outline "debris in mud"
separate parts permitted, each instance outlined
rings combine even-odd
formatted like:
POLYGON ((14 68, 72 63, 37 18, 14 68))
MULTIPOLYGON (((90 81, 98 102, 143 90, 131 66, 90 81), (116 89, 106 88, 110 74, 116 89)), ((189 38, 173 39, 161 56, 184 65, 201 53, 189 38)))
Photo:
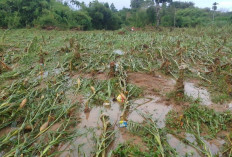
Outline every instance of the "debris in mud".
POLYGON ((120 128, 127 127, 127 121, 119 121, 119 126, 120 128))

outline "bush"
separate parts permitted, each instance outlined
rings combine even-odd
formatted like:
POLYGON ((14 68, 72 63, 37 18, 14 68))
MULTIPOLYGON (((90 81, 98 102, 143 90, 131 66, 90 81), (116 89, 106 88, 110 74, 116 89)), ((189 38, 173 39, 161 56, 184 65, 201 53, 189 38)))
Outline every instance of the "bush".
POLYGON ((17 12, 13 13, 12 15, 8 16, 7 22, 8 24, 8 28, 17 28, 21 27, 20 20, 21 22, 21 17, 19 16, 17 12))
POLYGON ((0 27, 7 27, 8 25, 6 18, 7 16, 7 12, 6 11, 0 10, 0 27))
POLYGON ((92 28, 91 18, 86 12, 80 11, 73 11, 70 16, 69 19, 70 23, 68 24, 70 24, 70 28, 81 26, 81 27, 83 30, 87 30, 92 28))
POLYGON ((35 21, 34 24, 40 26, 42 28, 50 26, 55 26, 57 25, 57 21, 56 21, 53 13, 49 12, 48 14, 44 14, 35 21))

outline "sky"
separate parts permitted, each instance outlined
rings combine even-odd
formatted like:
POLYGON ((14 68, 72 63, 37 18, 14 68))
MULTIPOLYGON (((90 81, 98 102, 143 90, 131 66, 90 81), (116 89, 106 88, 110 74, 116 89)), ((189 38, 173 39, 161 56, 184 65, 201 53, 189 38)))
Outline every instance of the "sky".
MULTIPOLYGON (((212 8, 212 4, 215 2, 219 3, 218 8, 219 11, 232 11, 232 0, 173 0, 176 1, 190 1, 196 4, 194 5, 201 8, 203 8, 207 7, 212 8)), ((130 6, 130 0, 97 0, 100 2, 108 2, 109 4, 114 3, 115 7, 118 9, 122 9, 124 7, 129 8, 130 6)), ((85 4, 89 4, 90 1, 93 1, 91 0, 78 0, 81 1, 85 2, 85 4)))

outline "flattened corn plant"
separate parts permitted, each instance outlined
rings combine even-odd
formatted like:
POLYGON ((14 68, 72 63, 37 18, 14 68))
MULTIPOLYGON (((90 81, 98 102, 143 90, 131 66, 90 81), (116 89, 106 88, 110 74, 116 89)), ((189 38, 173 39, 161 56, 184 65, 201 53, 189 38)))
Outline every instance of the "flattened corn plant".
MULTIPOLYGON (((0 64, 1 71, 0 78, 0 131, 9 128, 13 129, 0 137, 0 149, 6 153, 5 156, 14 155, 18 156, 22 154, 27 155, 43 156, 54 155, 59 144, 72 139, 76 136, 75 131, 72 131, 71 126, 74 122, 70 111, 77 110, 81 104, 77 102, 73 103, 68 100, 66 93, 71 90, 77 95, 82 94, 88 101, 88 107, 92 107, 96 105, 101 105, 106 101, 122 92, 129 98, 138 97, 142 91, 139 88, 127 83, 126 76, 127 72, 135 72, 140 71, 148 73, 153 73, 158 70, 177 79, 179 74, 179 68, 181 64, 186 65, 185 78, 194 78, 200 80, 201 84, 209 88, 216 101, 221 103, 231 100, 231 86, 232 66, 231 62, 232 56, 232 37, 227 35, 232 33, 232 28, 226 26, 218 29, 208 28, 200 28, 176 29, 171 32, 167 30, 159 31, 128 32, 120 35, 116 32, 103 31, 99 32, 48 31, 32 29, 10 30, 6 31, 0 30, 1 41, 0 46, 0 58, 2 64, 0 64), (110 71, 110 64, 114 61, 116 77, 103 80, 98 80, 96 76, 99 74, 108 74, 110 71), (80 82, 80 86, 72 85, 72 80, 77 81, 71 77, 78 75, 80 82), (60 123, 61 125, 57 132, 49 130, 55 123, 60 123), (114 50, 121 50, 123 54, 117 54, 114 50), (13 70, 6 70, 6 66, 12 69, 13 70), (180 58, 180 49, 181 51, 181 63, 179 62, 180 58), (86 74, 90 75, 93 78, 88 78, 86 74)), ((214 134, 218 131, 225 128, 221 124, 208 121, 210 125, 207 130, 214 134), (211 123, 217 126, 212 127, 211 123)), ((166 147, 162 147, 156 141, 148 141, 149 146, 153 147, 155 145, 160 155, 164 155, 166 147)), ((157 135, 157 131, 153 125, 147 126, 144 130, 149 134, 149 130, 157 135)), ((171 149, 166 152, 176 155, 171 149)), ((200 121, 200 126, 206 122, 200 121)), ((161 137, 161 144, 164 144, 161 137)), ((193 120, 193 125, 196 125, 193 120)))

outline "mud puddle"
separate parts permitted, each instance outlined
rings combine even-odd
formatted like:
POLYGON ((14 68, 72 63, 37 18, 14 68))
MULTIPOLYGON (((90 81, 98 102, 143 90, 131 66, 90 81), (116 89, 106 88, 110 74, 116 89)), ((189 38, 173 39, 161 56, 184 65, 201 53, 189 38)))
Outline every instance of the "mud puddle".
MULTIPOLYGON (((63 145, 58 149, 61 151, 65 151, 59 156, 62 157, 77 157, 88 156, 86 157, 94 156, 95 148, 94 136, 96 136, 92 133, 97 131, 93 130, 90 130, 84 131, 83 130, 79 132, 79 137, 70 143, 68 144, 63 145)), ((100 131, 96 132, 99 133, 99 132, 100 131)))
POLYGON ((165 120, 166 116, 171 109, 172 111, 172 107, 171 105, 167 106, 167 105, 160 102, 160 98, 155 96, 146 96, 146 98, 139 99, 135 101, 131 112, 128 117, 128 120, 131 120, 135 122, 142 123, 144 120, 143 116, 141 116, 141 112, 146 114, 151 115, 152 119, 156 121, 157 122, 157 126, 158 128, 162 128, 165 127, 165 120))
MULTIPOLYGON (((214 139, 210 141, 205 141, 207 140, 202 139, 211 153, 213 155, 217 155, 222 156, 219 151, 220 151, 220 147, 222 147, 222 145, 226 142, 222 139, 214 139)), ((189 133, 186 133, 185 135, 187 140, 192 143, 196 145, 197 145, 196 139, 194 135, 189 133)))
MULTIPOLYGON (((189 156, 196 157, 201 156, 195 148, 191 146, 185 144, 180 140, 174 136, 170 134, 167 135, 167 140, 171 147, 173 147, 180 156, 189 156)), ((221 156, 223 155, 218 151, 220 151, 220 147, 225 143, 225 141, 220 139, 215 139, 212 141, 207 141, 203 139, 202 139, 206 145, 207 149, 211 152, 212 155, 221 156)), ((189 133, 186 133, 185 136, 186 140, 187 140, 194 145, 198 147, 198 145, 196 141, 196 139, 194 135, 189 133)))
MULTIPOLYGON (((80 117, 81 121, 76 127, 79 132, 86 135, 81 136, 74 140, 71 145, 64 147, 60 150, 66 150, 66 152, 61 155, 63 157, 67 153, 71 156, 83 156, 83 151, 86 156, 93 156, 96 151, 96 137, 99 137, 101 134, 102 123, 100 119, 102 113, 108 114, 111 125, 115 132, 114 140, 109 147, 108 151, 113 150, 121 143, 127 142, 131 142, 134 144, 140 145, 142 150, 146 149, 145 145, 142 140, 139 136, 134 135, 127 130, 127 128, 119 128, 119 124, 120 117, 122 113, 123 108, 120 104, 110 101, 110 106, 106 105, 98 106, 93 107, 90 112, 84 113, 84 111, 81 112, 80 117), (77 149, 79 151, 79 155, 78 153, 77 149)), ((128 115, 127 120, 131 120, 137 122, 142 123, 144 119, 139 113, 140 112, 147 114, 151 114, 151 117, 155 120, 157 120, 157 124, 159 128, 165 127, 165 117, 168 112, 173 108, 164 104, 160 100, 161 98, 154 96, 146 96, 145 98, 139 99, 132 102, 128 115)))
POLYGON ((66 152, 61 155, 61 157, 65 157, 67 155, 74 157, 79 156, 83 156, 84 153, 87 156, 93 156, 96 149, 96 137, 100 137, 102 130, 101 131, 102 126, 102 123, 100 119, 101 114, 104 113, 108 115, 110 119, 110 122, 112 126, 116 132, 115 137, 115 141, 122 141, 124 140, 119 138, 123 138, 118 127, 118 122, 120 118, 121 112, 120 105, 111 101, 110 104, 109 108, 102 106, 98 106, 94 107, 89 111, 91 112, 84 113, 84 111, 82 111, 80 117, 81 121, 76 128, 81 133, 85 135, 79 137, 71 143, 73 144, 71 145, 66 146, 68 145, 62 147, 61 150, 65 150, 66 152))
POLYGON ((174 136, 170 134, 167 135, 167 140, 170 146, 175 149, 178 154, 178 155, 183 156, 199 157, 200 156, 197 151, 193 148, 187 145, 182 142, 177 138, 174 136))
POLYGON ((198 87, 195 86, 194 83, 189 82, 185 82, 184 85, 185 94, 188 96, 193 97, 191 98, 197 99, 199 98, 201 102, 201 104, 206 105, 208 106, 212 104, 211 97, 210 99, 210 94, 206 89, 198 87))
MULTIPOLYGON (((115 132, 115 138, 113 142, 110 146, 108 151, 113 150, 118 146, 118 144, 126 142, 127 141, 135 143, 133 144, 143 145, 142 139, 139 137, 131 134, 127 129, 128 128, 119 128, 118 122, 119 122, 123 107, 119 105, 119 104, 112 101, 111 101, 109 107, 103 106, 98 106, 94 107, 89 111, 91 112, 84 113, 84 111, 81 112, 80 117, 81 121, 76 128, 77 128, 78 132, 79 132, 86 135, 84 135, 79 137, 75 140, 73 141, 71 145, 66 145, 60 148, 60 150, 65 150, 65 153, 62 154, 61 157, 65 157, 66 155, 75 156, 83 156, 83 152, 87 156, 93 156, 95 151, 96 151, 96 139, 93 138, 99 137, 102 131, 101 132, 102 123, 100 119, 101 114, 104 113, 108 115, 109 117, 110 122, 115 132)), ((148 98, 143 98, 145 99, 135 101, 136 103, 140 103, 144 101, 148 98)), ((131 120, 136 120, 136 116, 140 116, 138 114, 133 116, 131 120)), ((140 148, 145 149, 145 146, 140 148)), ((154 98, 153 96, 153 98, 149 98, 150 100, 154 98)), ((142 111, 145 111, 145 107, 142 111)), ((143 106, 139 106, 141 107, 142 110, 143 106)), ((157 97, 156 100, 158 100, 157 97)), ((164 125, 164 123, 161 124, 164 125)))

